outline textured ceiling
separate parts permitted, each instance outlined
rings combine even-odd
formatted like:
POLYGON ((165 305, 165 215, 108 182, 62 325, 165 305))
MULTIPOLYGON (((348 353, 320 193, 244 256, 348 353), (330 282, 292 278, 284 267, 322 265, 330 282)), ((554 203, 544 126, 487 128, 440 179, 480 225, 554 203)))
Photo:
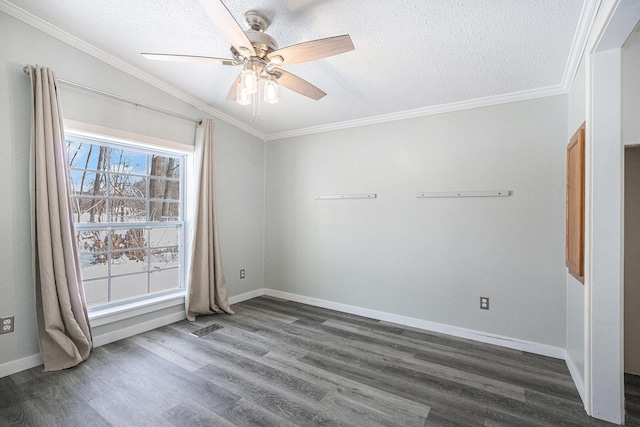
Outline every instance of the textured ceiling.
POLYGON ((253 120, 252 109, 224 100, 229 88, 239 71, 238 67, 151 61, 143 58, 140 52, 150 52, 229 57, 229 43, 209 20, 196 0, 9 0, 15 5, 65 31, 202 101, 217 110, 267 136, 308 128, 399 113, 482 98, 493 98, 509 94, 563 88, 571 77, 572 47, 581 42, 579 33, 584 3, 591 4, 591 0, 419 0, 397 2, 382 0, 228 0, 224 3, 244 29, 243 13, 251 9, 263 12, 273 21, 267 32, 283 47, 314 39, 350 33, 356 50, 336 56, 285 68, 324 90, 328 95, 318 102, 282 88, 280 104, 262 106, 260 119, 253 120))

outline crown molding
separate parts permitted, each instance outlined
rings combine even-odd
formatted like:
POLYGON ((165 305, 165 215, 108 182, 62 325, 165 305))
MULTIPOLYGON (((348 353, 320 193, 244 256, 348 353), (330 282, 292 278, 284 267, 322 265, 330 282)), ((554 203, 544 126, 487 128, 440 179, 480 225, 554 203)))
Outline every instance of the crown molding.
POLYGON ((562 86, 565 88, 566 92, 570 91, 578 71, 587 43, 587 42, 602 0, 585 0, 577 25, 564 73, 562 82, 562 86))
POLYGON ((566 94, 567 90, 561 85, 509 93, 501 95, 466 100, 447 104, 443 104, 425 107, 393 113, 334 123, 278 133, 266 134, 266 141, 281 139, 350 128, 421 117, 445 113, 490 106, 507 103, 529 100, 544 97, 566 94))
POLYGON ((529 100, 544 97, 565 94, 569 92, 577 74, 582 58, 601 0, 585 0, 580 15, 561 83, 559 85, 498 95, 451 103, 425 107, 393 113, 340 122, 277 133, 267 134, 266 141, 281 139, 375 124, 420 117, 475 108, 480 108, 505 103, 529 100))
POLYGON ((106 52, 71 34, 11 3, 7 0, 0 0, 0 10, 46 33, 59 40, 84 52, 172 96, 192 106, 205 113, 222 120, 264 141, 267 137, 262 133, 233 118, 190 95, 106 52))
POLYGON ((488 106, 564 94, 568 93, 577 73, 591 28, 602 0, 585 0, 574 36, 561 84, 554 86, 468 100, 446 104, 425 107, 387 114, 276 133, 265 134, 214 108, 194 97, 82 40, 13 4, 6 0, 0 0, 0 10, 5 12, 26 23, 142 81, 163 91, 211 116, 218 118, 264 141, 274 140, 388 122, 488 106))

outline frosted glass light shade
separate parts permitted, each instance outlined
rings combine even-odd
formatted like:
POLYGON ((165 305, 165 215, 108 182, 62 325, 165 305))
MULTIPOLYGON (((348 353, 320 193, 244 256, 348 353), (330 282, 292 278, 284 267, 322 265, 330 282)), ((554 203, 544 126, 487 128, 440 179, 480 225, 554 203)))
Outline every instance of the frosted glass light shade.
POLYGON ((245 93, 249 94, 253 94, 257 92, 258 88, 258 75, 251 63, 247 62, 244 67, 241 73, 240 82, 240 86, 245 93))
POLYGON ((275 80, 271 75, 265 83, 264 90, 264 102, 270 104, 274 104, 278 103, 279 99, 279 86, 275 80))
POLYGON ((237 86, 237 94, 236 100, 238 104, 243 105, 247 105, 251 104, 251 94, 247 93, 246 91, 242 89, 242 85, 239 83, 237 86))

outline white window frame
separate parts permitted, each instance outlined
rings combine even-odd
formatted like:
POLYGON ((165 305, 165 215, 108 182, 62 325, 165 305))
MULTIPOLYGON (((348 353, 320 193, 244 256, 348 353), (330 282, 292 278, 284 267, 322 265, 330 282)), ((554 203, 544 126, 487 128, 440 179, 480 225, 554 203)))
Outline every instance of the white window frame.
POLYGON ((186 157, 181 168, 181 178, 183 182, 181 189, 181 201, 183 209, 183 226, 185 238, 183 239, 181 255, 182 273, 180 278, 182 286, 180 290, 163 295, 153 295, 136 300, 127 301, 103 307, 96 307, 89 310, 89 318, 92 327, 100 326, 180 305, 184 306, 185 302, 187 273, 188 268, 187 262, 190 258, 190 247, 189 230, 191 226, 188 197, 191 185, 190 173, 192 173, 194 147, 192 146, 158 138, 109 128, 91 124, 65 119, 64 122, 65 132, 71 135, 87 138, 108 140, 117 145, 123 145, 132 149, 139 149, 147 151, 159 151, 163 153, 186 157))

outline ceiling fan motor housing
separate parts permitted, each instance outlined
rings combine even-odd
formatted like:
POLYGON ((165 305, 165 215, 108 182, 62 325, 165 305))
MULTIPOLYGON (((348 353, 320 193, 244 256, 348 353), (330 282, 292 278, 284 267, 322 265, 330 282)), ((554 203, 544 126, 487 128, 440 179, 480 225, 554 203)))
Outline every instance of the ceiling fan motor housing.
POLYGON ((249 30, 244 31, 255 50, 258 57, 263 58, 270 52, 278 49, 278 46, 276 42, 272 37, 265 33, 259 31, 249 30))

